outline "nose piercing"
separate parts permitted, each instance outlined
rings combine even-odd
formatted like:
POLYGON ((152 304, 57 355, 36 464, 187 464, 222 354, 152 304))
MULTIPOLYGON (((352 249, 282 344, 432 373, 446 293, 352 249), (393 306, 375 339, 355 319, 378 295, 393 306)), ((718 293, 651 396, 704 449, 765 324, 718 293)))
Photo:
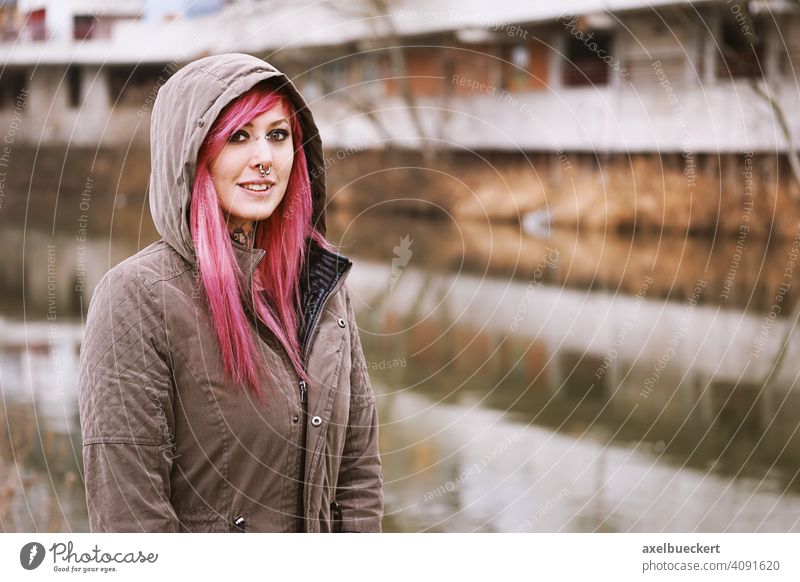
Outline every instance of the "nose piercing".
POLYGON ((263 167, 263 164, 258 164, 261 176, 266 176, 270 174, 271 174, 272 169, 270 165, 266 171, 265 171, 263 167))

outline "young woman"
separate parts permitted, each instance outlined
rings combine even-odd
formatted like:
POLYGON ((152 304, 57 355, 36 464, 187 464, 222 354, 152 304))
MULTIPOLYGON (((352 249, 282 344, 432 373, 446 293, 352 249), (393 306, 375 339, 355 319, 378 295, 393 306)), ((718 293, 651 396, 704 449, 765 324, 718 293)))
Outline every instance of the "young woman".
POLYGON ((154 223, 163 238, 110 270, 98 284, 90 306, 81 356, 80 395, 84 472, 91 531, 333 531, 380 532, 383 503, 376 408, 345 278, 353 264, 325 241, 325 180, 321 141, 310 110, 287 77, 262 60, 241 53, 202 58, 183 67, 159 90, 152 112, 150 202, 154 223))

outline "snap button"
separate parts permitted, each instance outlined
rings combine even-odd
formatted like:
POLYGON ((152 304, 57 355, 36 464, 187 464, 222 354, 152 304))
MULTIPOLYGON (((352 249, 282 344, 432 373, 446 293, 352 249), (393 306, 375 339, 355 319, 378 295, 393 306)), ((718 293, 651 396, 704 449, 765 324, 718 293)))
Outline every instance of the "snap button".
POLYGON ((346 324, 346 323, 343 318, 338 318, 338 320, 337 322, 340 328, 344 328, 346 324))
POLYGON ((178 184, 183 184, 184 180, 183 175, 179 175, 177 179, 178 184))
POLYGON ((262 67, 258 67, 254 70, 257 72, 263 72, 266 70, 262 67))
POLYGON ((295 423, 297 423, 299 420, 299 416, 295 415, 292 418, 292 422, 295 423))
POLYGON ((312 426, 317 427, 318 427, 322 424, 322 420, 320 416, 316 416, 312 417, 311 422, 312 426))
POLYGON ((204 120, 202 118, 197 121, 198 128, 199 127, 203 127, 204 125, 204 120))

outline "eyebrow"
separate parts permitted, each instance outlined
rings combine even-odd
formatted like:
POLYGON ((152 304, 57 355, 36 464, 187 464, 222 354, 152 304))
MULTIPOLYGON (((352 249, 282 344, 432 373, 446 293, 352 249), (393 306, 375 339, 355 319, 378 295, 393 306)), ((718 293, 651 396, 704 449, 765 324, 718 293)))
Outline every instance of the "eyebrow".
MULTIPOLYGON (((289 124, 289 120, 285 118, 283 118, 272 122, 267 126, 269 127, 273 127, 283 123, 289 124)), ((252 127, 252 124, 253 123, 249 122, 245 124, 241 127, 252 127)))

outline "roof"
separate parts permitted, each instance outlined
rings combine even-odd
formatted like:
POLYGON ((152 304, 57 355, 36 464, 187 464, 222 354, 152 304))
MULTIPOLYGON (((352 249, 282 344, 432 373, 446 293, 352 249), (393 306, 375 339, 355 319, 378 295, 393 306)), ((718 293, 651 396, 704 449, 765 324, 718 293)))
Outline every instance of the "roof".
POLYGON ((423 0, 405 0, 392 5, 390 22, 386 16, 359 11, 357 2, 347 6, 330 2, 315 3, 291 2, 270 6, 268 11, 262 5, 250 3, 232 4, 219 12, 195 18, 153 22, 140 20, 118 23, 111 39, 59 42, 15 42, 0 45, 0 54, 7 65, 110 64, 185 62, 204 55, 228 52, 269 53, 280 49, 336 45, 363 40, 384 37, 392 27, 402 36, 408 36, 493 27, 504 24, 532 24, 552 21, 561 16, 646 9, 671 5, 688 5, 720 0, 561 0, 557 3, 546 0, 511 0, 489 3, 484 0, 440 0, 434 5, 423 0))

